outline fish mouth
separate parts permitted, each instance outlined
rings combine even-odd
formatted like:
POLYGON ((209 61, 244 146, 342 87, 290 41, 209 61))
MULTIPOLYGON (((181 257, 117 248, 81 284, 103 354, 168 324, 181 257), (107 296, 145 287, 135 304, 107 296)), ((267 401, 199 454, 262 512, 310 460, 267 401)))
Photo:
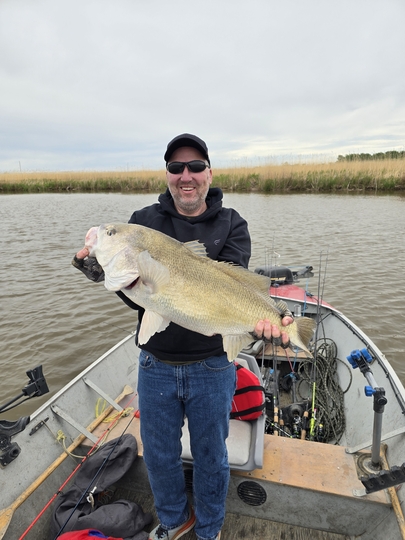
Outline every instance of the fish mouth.
POLYGON ((125 290, 130 290, 136 285, 139 280, 139 276, 127 286, 124 287, 125 290))
POLYGON ((85 248, 87 248, 88 252, 88 256, 93 257, 95 256, 94 253, 97 244, 99 227, 93 227, 91 228, 90 228, 86 235, 85 240, 85 248))

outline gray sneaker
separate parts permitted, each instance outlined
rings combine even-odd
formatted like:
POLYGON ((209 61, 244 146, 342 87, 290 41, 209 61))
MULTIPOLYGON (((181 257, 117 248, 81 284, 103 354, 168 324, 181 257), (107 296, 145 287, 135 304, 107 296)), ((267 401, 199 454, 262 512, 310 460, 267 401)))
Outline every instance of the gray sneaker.
POLYGON ((190 515, 187 521, 178 527, 171 529, 167 529, 160 525, 159 525, 149 533, 149 540, 176 540, 180 538, 192 529, 195 525, 196 519, 194 513, 192 509, 190 509, 190 515))

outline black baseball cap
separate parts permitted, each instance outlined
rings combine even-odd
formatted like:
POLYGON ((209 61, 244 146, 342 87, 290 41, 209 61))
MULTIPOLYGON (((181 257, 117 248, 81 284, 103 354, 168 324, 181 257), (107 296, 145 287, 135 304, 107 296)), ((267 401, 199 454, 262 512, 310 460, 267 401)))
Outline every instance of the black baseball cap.
POLYGON ((166 153, 165 151, 164 158, 166 164, 175 150, 182 147, 192 147, 197 149, 204 157, 210 165, 210 161, 208 153, 208 149, 206 144, 203 140, 196 136, 188 133, 185 133, 177 136, 168 143, 166 153))

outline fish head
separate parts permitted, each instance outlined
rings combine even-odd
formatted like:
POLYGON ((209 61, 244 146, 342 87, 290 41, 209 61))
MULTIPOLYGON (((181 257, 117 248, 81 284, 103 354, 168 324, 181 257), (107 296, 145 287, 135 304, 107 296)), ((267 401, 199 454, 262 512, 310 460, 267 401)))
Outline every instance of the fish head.
POLYGON ((131 287, 135 284, 139 277, 138 262, 138 256, 143 249, 141 245, 142 236, 137 229, 137 225, 123 224, 105 224, 98 227, 93 227, 87 232, 85 240, 85 247, 88 249, 90 257, 95 257, 104 270, 105 276, 105 286, 108 290, 115 291, 131 287))

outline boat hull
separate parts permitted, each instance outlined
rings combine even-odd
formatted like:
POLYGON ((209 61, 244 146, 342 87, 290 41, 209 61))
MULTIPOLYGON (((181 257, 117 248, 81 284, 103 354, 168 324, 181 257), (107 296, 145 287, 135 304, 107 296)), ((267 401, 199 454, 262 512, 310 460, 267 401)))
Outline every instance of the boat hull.
MULTIPOLYGON (((227 504, 227 520, 246 518, 261 521, 272 521, 362 540, 396 540, 402 538, 396 514, 387 490, 367 495, 359 478, 364 473, 364 463, 368 463, 371 449, 374 414, 372 400, 364 395, 365 380, 362 374, 348 365, 346 358, 353 350, 367 348, 374 358, 371 368, 375 378, 384 387, 387 399, 383 419, 382 440, 388 446, 389 465, 402 465, 405 427, 405 391, 397 376, 379 349, 354 323, 327 303, 319 302, 294 284, 271 289, 272 296, 284 299, 292 311, 297 310, 320 321, 317 339, 326 337, 335 342, 339 359, 337 373, 341 387, 346 389, 343 404, 347 423, 338 445, 321 443, 265 434, 263 468, 252 471, 232 471, 227 504), (252 482, 251 489, 257 492, 258 500, 246 502, 244 492, 245 482, 252 482)), ((76 466, 77 461, 67 458, 35 488, 31 494, 26 494, 43 472, 63 454, 63 449, 54 439, 58 431, 63 430, 68 446, 79 436, 78 428, 65 419, 64 412, 84 428, 94 423, 96 403, 100 396, 94 386, 114 399, 122 393, 126 384, 135 391, 123 399, 121 405, 137 408, 137 385, 138 353, 133 336, 128 336, 87 368, 34 413, 27 428, 13 438, 21 448, 21 453, 15 460, 0 471, 2 481, 1 506, 3 513, 12 507, 12 518, 3 535, 4 540, 17 540, 76 466), (46 424, 32 434, 31 430, 46 420, 46 424), (12 506, 23 497, 20 505, 12 506)), ((142 455, 142 445, 139 439, 140 455, 130 473, 121 482, 121 488, 139 495, 141 500, 151 495, 142 455)), ((25 537, 39 540, 47 538, 52 505, 25 537)), ((74 452, 84 456, 92 443, 88 440, 74 452)), ((262 539, 263 525, 257 526, 257 537, 252 533, 251 538, 262 539)), ((139 437, 139 419, 134 419, 134 435, 139 437)), ((404 503, 403 488, 397 491, 399 505, 404 503)), ((288 360, 280 349, 278 361, 282 363, 288 360)), ((185 463, 186 472, 192 466, 185 463)))

